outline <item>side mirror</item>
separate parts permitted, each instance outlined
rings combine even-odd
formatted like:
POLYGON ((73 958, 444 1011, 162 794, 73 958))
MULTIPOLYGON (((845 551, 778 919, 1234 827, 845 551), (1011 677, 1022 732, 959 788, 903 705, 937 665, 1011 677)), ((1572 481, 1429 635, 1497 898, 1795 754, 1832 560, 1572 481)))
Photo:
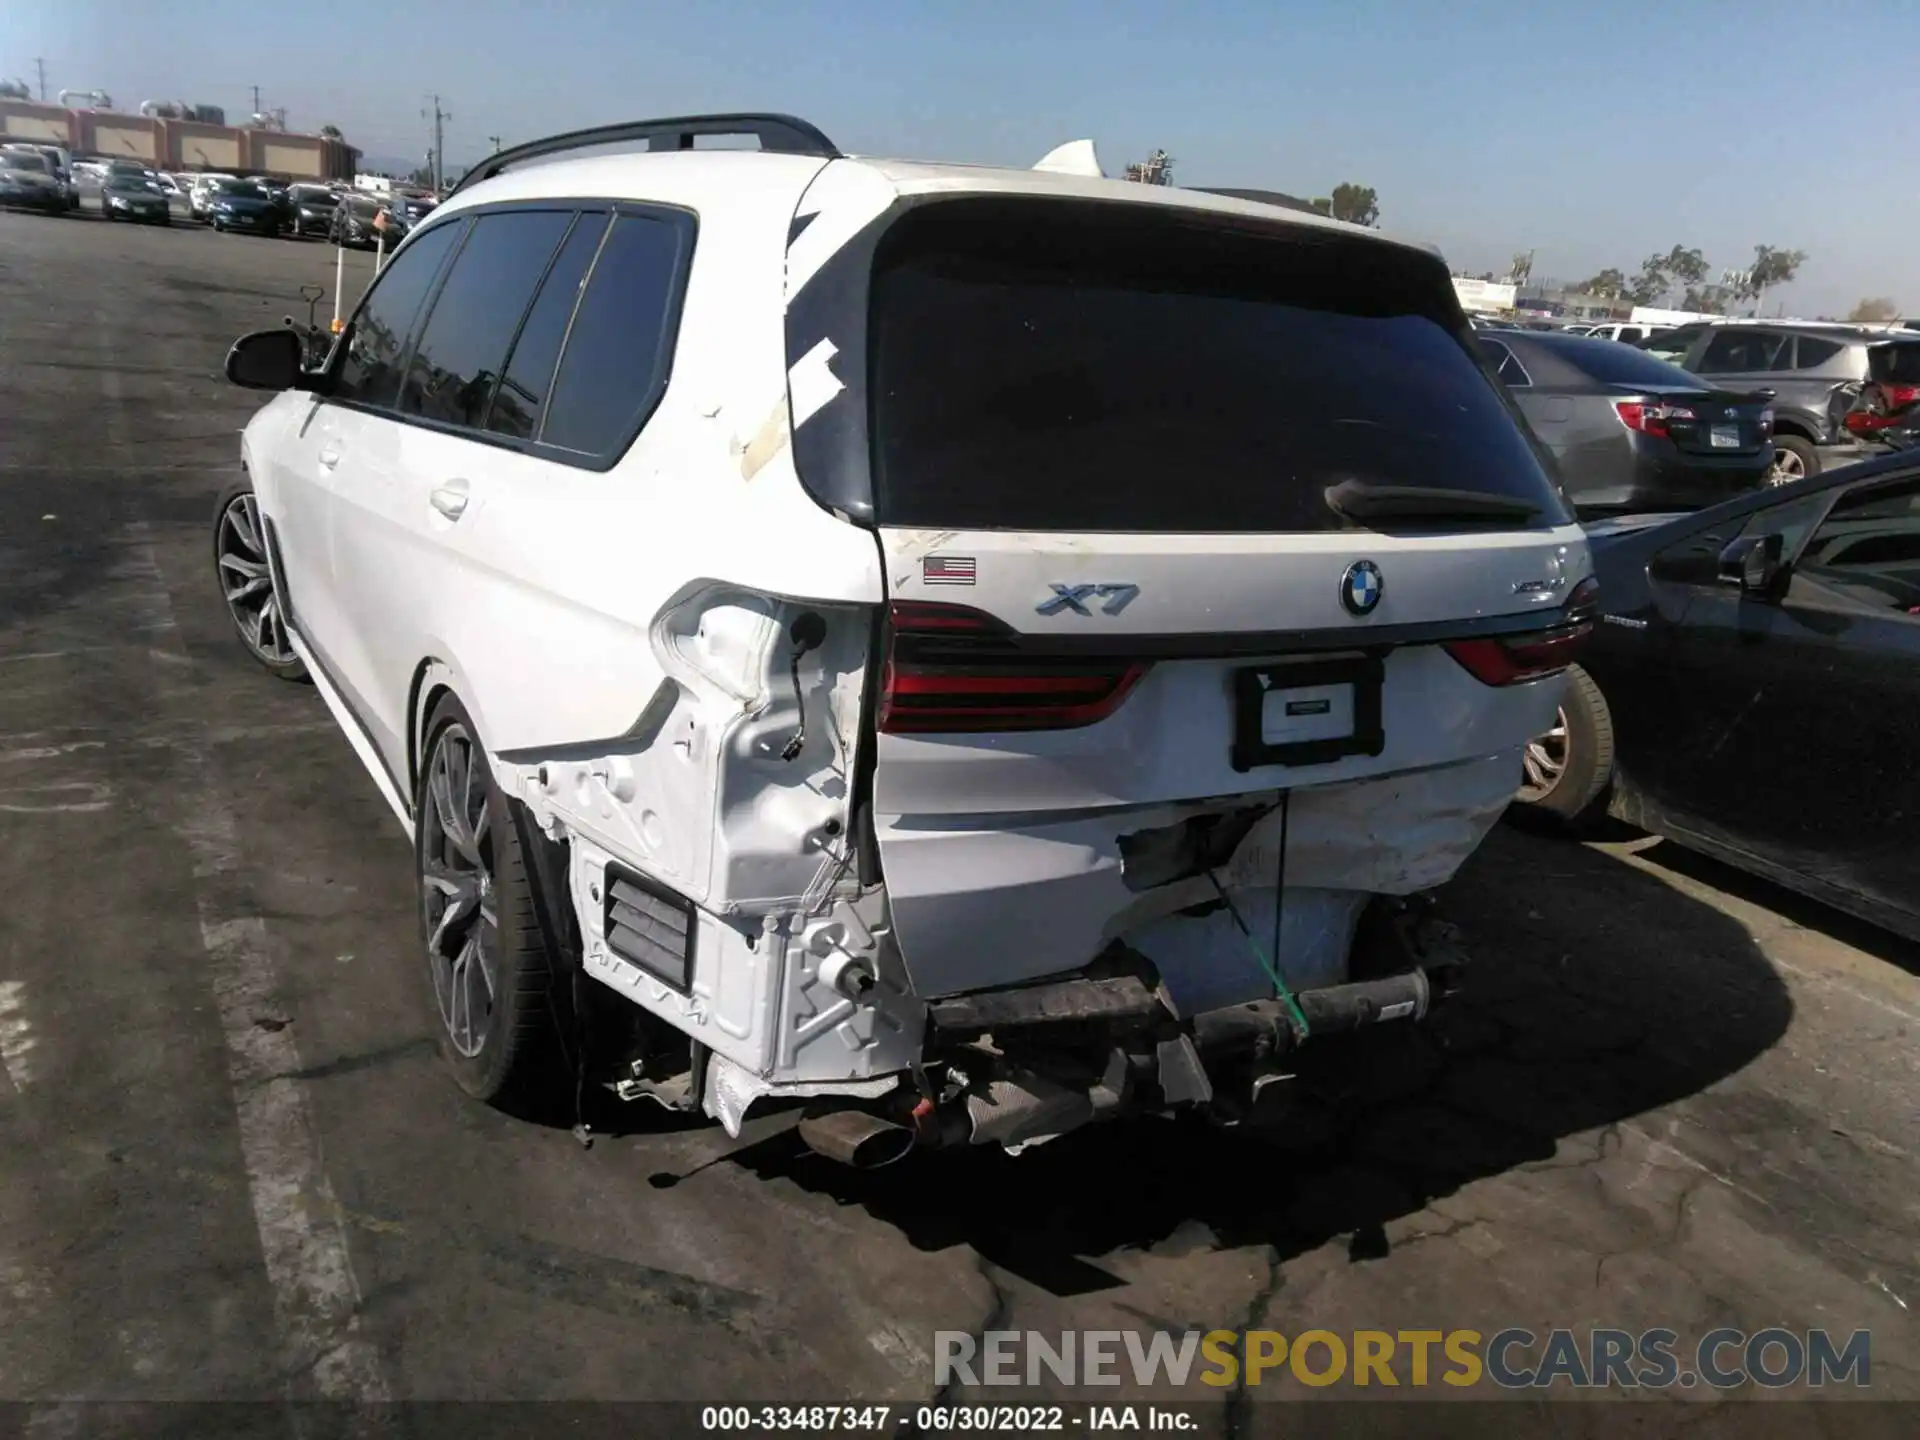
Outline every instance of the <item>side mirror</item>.
POLYGON ((307 388, 303 364, 304 347, 299 336, 288 328, 250 333, 237 340, 230 349, 225 362, 225 375, 230 382, 244 388, 277 391, 307 388))
POLYGON ((1789 571, 1783 559, 1784 539, 1778 532, 1758 536, 1737 538, 1721 551, 1717 572, 1722 583, 1739 588, 1743 594, 1762 599, 1777 599, 1789 571))

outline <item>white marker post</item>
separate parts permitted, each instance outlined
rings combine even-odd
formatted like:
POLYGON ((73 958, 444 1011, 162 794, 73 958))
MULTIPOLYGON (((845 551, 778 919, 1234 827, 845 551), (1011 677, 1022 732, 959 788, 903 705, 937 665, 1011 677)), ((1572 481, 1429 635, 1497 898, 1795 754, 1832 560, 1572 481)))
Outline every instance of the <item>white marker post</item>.
POLYGON ((336 274, 334 290, 334 312, 330 333, 338 334, 342 326, 341 311, 341 297, 344 284, 344 246, 336 243, 336 274))
POLYGON ((384 244, 389 225, 389 211, 384 206, 376 212, 373 223, 376 236, 376 250, 375 277, 379 274, 384 262, 384 244))

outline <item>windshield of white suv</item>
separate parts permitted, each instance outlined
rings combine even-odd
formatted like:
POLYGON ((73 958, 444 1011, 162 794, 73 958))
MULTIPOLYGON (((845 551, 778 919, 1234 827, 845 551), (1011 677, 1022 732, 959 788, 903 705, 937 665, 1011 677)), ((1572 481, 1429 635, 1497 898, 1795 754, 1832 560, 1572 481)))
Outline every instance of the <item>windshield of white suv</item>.
POLYGON ((871 296, 875 507, 882 523, 935 527, 1100 531, 1251 532, 1337 529, 1346 524, 1323 497, 1340 483, 1470 492, 1531 506, 1538 523, 1565 523, 1564 504, 1465 337, 1441 263, 1407 249, 1302 228, 1293 232, 1115 207, 984 200, 931 205, 900 220, 882 243, 871 296))

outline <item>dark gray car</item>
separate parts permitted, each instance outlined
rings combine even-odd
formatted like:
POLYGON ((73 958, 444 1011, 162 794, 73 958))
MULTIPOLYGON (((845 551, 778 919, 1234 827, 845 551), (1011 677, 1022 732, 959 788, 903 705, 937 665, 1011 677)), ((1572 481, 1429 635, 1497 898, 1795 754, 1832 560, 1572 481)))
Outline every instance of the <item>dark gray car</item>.
POLYGON ((1788 483, 1859 455, 1844 427, 1843 416, 1868 375, 1868 346, 1886 336, 1859 327, 1817 323, 1728 321, 1686 325, 1640 344, 1641 349, 1729 389, 1769 388, 1775 391, 1775 464, 1770 476, 1773 483, 1788 483))
POLYGON ((1773 459, 1771 395, 1765 390, 1726 390, 1639 350, 1613 341, 1554 333, 1481 331, 1475 340, 1538 438, 1554 456, 1567 497, 1583 516, 1636 511, 1688 510, 1714 504, 1763 485, 1773 459))

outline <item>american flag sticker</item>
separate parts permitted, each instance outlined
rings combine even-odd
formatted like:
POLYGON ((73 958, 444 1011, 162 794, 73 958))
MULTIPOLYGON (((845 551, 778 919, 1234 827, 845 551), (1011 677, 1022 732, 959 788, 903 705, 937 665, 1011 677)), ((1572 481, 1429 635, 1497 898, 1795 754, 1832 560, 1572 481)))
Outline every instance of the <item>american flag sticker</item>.
POLYGON ((922 583, 929 585, 956 585, 973 586, 976 582, 976 559, 970 556, 928 556, 923 558, 922 569, 922 583))

